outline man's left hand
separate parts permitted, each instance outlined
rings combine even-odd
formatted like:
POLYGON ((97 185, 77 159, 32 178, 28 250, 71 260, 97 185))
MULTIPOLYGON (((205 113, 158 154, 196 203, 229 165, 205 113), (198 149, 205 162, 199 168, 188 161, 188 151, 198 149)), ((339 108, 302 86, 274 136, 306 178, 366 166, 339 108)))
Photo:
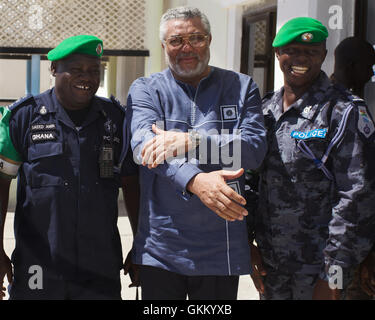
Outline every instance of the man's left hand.
POLYGON ((131 254, 132 256, 132 251, 129 251, 129 252, 125 260, 123 268, 124 270, 124 274, 127 275, 128 273, 131 280, 131 285, 130 283, 129 288, 133 287, 137 287, 140 286, 139 275, 139 266, 135 264, 132 263, 131 254))
POLYGON ((340 290, 338 289, 331 289, 328 282, 321 279, 318 279, 315 285, 312 299, 315 300, 340 300, 341 294, 340 290))

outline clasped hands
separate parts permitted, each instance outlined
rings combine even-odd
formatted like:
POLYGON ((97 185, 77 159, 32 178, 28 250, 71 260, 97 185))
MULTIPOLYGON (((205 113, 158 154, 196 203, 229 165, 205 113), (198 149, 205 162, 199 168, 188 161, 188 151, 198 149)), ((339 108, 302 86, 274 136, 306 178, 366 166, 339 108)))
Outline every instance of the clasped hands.
MULTIPOLYGON (((247 210, 242 207, 247 204, 245 198, 240 195, 227 185, 226 181, 237 179, 245 172, 242 168, 236 171, 221 170, 198 174, 190 180, 186 188, 190 192, 198 196, 204 205, 205 205, 219 216, 224 219, 231 222, 238 220, 243 220, 248 214, 247 210)), ((156 168, 160 164, 172 157, 184 154, 194 148, 187 132, 164 131, 153 125, 152 129, 156 136, 146 143, 142 151, 142 165, 146 166, 150 169, 156 168)))

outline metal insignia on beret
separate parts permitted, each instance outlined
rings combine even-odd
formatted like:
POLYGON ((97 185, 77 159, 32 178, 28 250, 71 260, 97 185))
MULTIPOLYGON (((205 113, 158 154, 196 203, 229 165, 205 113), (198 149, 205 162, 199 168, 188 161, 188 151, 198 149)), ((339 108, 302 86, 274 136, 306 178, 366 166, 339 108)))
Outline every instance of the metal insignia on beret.
POLYGON ((43 106, 39 109, 39 113, 42 115, 48 114, 47 113, 47 108, 44 106, 43 106))
POLYGON ((101 54, 103 49, 101 44, 99 43, 97 46, 96 51, 99 56, 101 54))
POLYGON ((303 33, 301 37, 302 41, 306 42, 310 42, 312 41, 314 37, 312 33, 303 33))

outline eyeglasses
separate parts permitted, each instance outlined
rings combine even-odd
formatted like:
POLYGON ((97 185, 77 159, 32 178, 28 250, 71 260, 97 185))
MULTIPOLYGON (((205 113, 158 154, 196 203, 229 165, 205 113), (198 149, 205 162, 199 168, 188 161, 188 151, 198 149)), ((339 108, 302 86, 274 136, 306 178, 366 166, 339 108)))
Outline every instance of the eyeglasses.
POLYGON ((182 46, 185 42, 186 40, 192 47, 196 48, 200 48, 205 46, 206 44, 206 40, 209 36, 208 35, 200 34, 189 34, 191 35, 183 36, 173 36, 169 38, 164 41, 167 45, 173 48, 177 48, 182 46))

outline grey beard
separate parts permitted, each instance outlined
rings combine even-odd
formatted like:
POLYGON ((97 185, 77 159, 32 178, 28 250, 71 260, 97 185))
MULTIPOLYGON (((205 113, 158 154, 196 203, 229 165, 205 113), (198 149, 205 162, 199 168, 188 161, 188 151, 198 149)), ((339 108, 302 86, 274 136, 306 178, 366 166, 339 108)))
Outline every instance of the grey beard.
POLYGON ((199 61, 195 69, 189 70, 184 70, 177 64, 172 64, 169 59, 169 57, 165 52, 165 59, 166 63, 172 71, 180 77, 183 78, 188 78, 195 77, 200 75, 206 70, 210 57, 209 51, 206 56, 202 59, 204 60, 199 61))

